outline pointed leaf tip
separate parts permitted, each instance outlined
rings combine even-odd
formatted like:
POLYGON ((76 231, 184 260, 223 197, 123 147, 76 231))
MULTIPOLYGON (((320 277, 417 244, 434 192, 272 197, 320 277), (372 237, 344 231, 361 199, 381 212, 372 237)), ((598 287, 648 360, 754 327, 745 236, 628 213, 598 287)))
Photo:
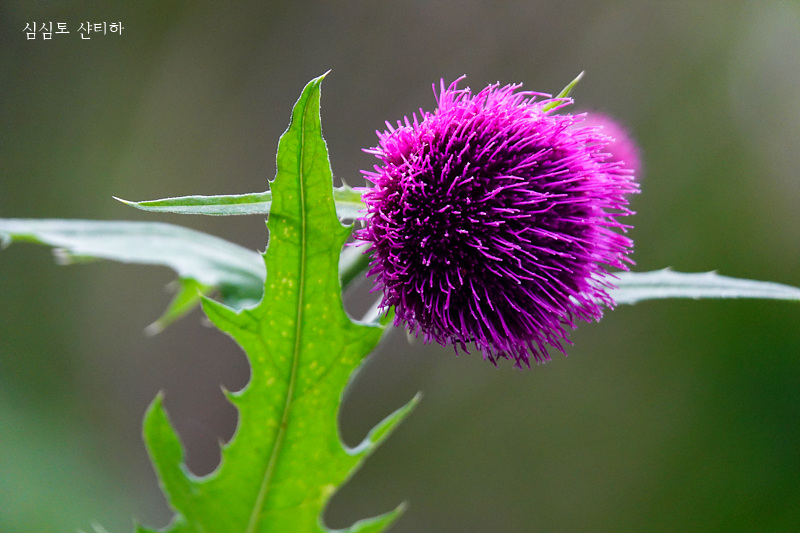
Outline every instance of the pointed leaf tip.
POLYGON ((184 462, 185 452, 182 444, 164 408, 163 402, 164 396, 163 392, 159 392, 146 410, 143 427, 143 435, 153 464, 159 475, 162 487, 174 507, 176 496, 188 491, 192 481, 187 477, 184 462))
POLYGON ((564 105, 568 98, 571 92, 584 75, 586 71, 582 71, 566 86, 548 103, 543 106, 543 111, 546 112, 564 105))
POLYGON ((356 455, 361 454, 369 454, 392 433, 399 423, 403 421, 416 407, 422 399, 422 392, 418 392, 404 405, 396 410, 371 429, 368 434, 360 444, 354 448, 350 449, 349 453, 356 455))
POLYGON ((571 92, 577 84, 583 77, 586 71, 582 71, 566 86, 562 90, 555 98, 564 98, 568 97, 571 92))
POLYGON ((135 202, 132 202, 112 195, 112 199, 113 199, 126 205, 135 207, 135 202))
POLYGON ((378 516, 358 521, 348 528, 339 530, 332 530, 328 529, 323 526, 323 531, 327 533, 379 533, 384 531, 401 517, 403 513, 407 510, 408 506, 406 502, 402 502, 393 510, 378 516))

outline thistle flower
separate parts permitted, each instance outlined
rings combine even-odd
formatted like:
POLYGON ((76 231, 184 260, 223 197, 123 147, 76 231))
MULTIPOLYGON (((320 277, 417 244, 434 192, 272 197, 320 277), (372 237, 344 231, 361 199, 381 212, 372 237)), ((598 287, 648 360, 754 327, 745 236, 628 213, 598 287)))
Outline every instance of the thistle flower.
POLYGON ((593 127, 599 129, 604 134, 611 138, 611 142, 607 146, 605 150, 609 155, 609 159, 620 162, 626 168, 630 169, 637 178, 641 181, 642 175, 642 164, 638 146, 633 140, 625 127, 612 118, 602 113, 593 113, 586 114, 581 125, 583 127, 593 127))
POLYGON ((521 85, 491 85, 474 95, 469 88, 457 89, 458 80, 446 88, 442 80, 437 97, 438 109, 401 121, 378 134, 378 146, 364 151, 376 156, 381 162, 364 175, 374 185, 362 194, 367 210, 356 238, 369 243, 373 256, 368 276, 375 276, 376 289, 383 289, 382 308, 395 307, 395 325, 406 325, 415 335, 468 352, 467 343, 473 343, 495 366, 499 358, 514 359, 516 368, 549 359, 547 344, 564 352, 562 342, 568 342, 566 328, 574 328, 577 320, 599 320, 604 305, 613 306, 606 267, 625 269, 632 242, 616 231, 628 229, 617 218, 630 214, 625 195, 637 191, 631 170, 609 157, 606 149, 611 140, 596 128, 581 126, 582 117, 558 113, 571 99, 538 99, 547 95, 519 90, 521 85))

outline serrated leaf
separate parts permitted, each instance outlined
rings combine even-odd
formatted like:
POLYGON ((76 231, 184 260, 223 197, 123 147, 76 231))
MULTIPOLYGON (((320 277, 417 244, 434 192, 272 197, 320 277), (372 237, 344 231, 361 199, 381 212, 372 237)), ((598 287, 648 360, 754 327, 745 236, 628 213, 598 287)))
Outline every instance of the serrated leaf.
POLYGON ((260 300, 265 274, 263 261, 258 253, 217 237, 182 227, 161 223, 124 221, 70 220, 48 219, 0 219, 0 243, 6 246, 14 241, 29 242, 53 246, 56 259, 63 264, 78 263, 96 259, 105 259, 128 263, 167 266, 179 275, 179 286, 175 298, 160 319, 147 329, 153 334, 186 313, 199 303, 200 295, 219 289, 223 303, 236 309, 260 300))
POLYGON ((619 287, 609 292, 617 304, 631 304, 646 300, 672 298, 689 298, 693 299, 714 298, 748 298, 793 300, 800 301, 800 288, 770 282, 736 278, 719 275, 715 272, 695 273, 683 273, 665 269, 651 272, 630 272, 614 273, 619 278, 614 283, 619 287))
MULTIPOLYGON (((205 196, 197 195, 136 202, 115 198, 119 201, 128 205, 144 211, 219 216, 244 215, 268 215, 272 204, 272 191, 267 192, 236 195, 223 195, 205 196)), ((365 209, 360 193, 345 185, 332 190, 336 204, 336 211, 340 220, 354 220, 359 217, 359 211, 365 209)))
MULTIPOLYGON (((163 487, 176 516, 166 532, 284 533, 325 532, 320 516, 329 497, 416 403, 415 399, 380 423, 357 448, 347 449, 340 441, 336 422, 343 389, 366 355, 376 346, 383 329, 353 322, 343 310, 338 270, 339 253, 350 231, 337 220, 331 189, 331 173, 319 118, 320 77, 310 82, 295 105, 290 125, 278 144, 278 173, 271 185, 274 200, 268 221, 269 245, 264 257, 268 272, 263 299, 256 307, 237 312, 207 298, 202 305, 211 322, 235 339, 249 357, 252 378, 242 391, 227 395, 239 411, 239 423, 233 439, 223 447, 221 463, 214 473, 200 479, 186 472, 182 447, 164 412, 161 397, 156 398, 145 417, 145 439, 163 487)), ((357 523, 345 531, 380 532, 402 511, 400 507, 386 514, 357 523)))

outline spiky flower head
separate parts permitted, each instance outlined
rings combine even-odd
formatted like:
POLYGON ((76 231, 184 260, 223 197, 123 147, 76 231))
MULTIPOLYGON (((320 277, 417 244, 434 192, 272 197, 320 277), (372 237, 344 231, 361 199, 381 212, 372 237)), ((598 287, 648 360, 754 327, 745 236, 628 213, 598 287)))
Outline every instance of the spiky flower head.
POLYGON ((613 306, 607 267, 625 269, 632 242, 617 231, 628 228, 617 219, 630 213, 625 195, 637 191, 631 171, 609 157, 605 150, 611 140, 596 128, 580 126, 583 117, 559 113, 572 100, 543 98, 541 94, 519 90, 521 85, 491 85, 476 94, 456 86, 460 79, 447 87, 442 80, 437 97, 438 109, 401 121, 378 134, 378 145, 368 151, 381 161, 364 175, 374 185, 362 194, 368 209, 356 238, 370 243, 373 256, 369 273, 383 291, 382 307, 395 307, 395 325, 405 324, 416 335, 466 351, 471 342, 495 365, 499 357, 513 359, 516 367, 549 359, 547 344, 561 350, 577 320, 600 319, 603 305, 613 306))
POLYGON ((580 125, 584 127, 593 127, 598 129, 604 134, 609 137, 611 142, 607 145, 605 150, 610 160, 617 161, 626 168, 631 170, 640 183, 642 178, 642 165, 639 148, 625 127, 617 121, 609 116, 602 113, 591 112, 586 114, 580 125))

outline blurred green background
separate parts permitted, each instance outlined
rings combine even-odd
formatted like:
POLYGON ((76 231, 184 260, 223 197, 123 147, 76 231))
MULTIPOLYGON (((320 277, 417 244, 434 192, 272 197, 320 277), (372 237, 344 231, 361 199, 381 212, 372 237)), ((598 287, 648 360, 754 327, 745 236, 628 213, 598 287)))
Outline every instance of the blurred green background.
MULTIPOLYGON (((0 216, 154 220, 183 224, 262 250, 267 239, 262 219, 149 216, 114 202, 110 195, 136 200, 188 194, 240 193, 264 190, 273 174, 275 149, 294 102, 307 80, 333 68, 323 87, 323 123, 335 175, 355 185, 373 160, 359 149, 375 144, 374 130, 420 108, 433 109, 432 83, 466 74, 473 89, 491 82, 523 82, 527 89, 556 93, 581 70, 588 72, 574 93, 580 109, 604 111, 625 123, 643 147, 642 194, 633 199, 637 269, 717 270, 726 275, 800 283, 800 3, 776 1, 400 1, 118 2, 9 0, 0 5, 0 216), (66 22, 71 34, 27 41, 26 22, 66 22), (83 22, 122 22, 123 34, 79 38, 78 25, 83 22)), ((568 355, 524 373, 435 346, 409 346, 401 332, 392 332, 351 389, 341 415, 343 436, 350 444, 420 389, 426 394, 421 406, 333 499, 325 518, 335 528, 409 501, 410 508, 392 532, 665 531, 800 531, 800 307, 791 303, 750 301, 662 301, 620 308, 574 332, 568 355)), ((235 390, 247 383, 248 365, 234 342, 203 324, 197 312, 153 338, 141 332, 168 304, 169 270, 104 263, 58 267, 45 248, 17 244, 0 254, 0 532, 88 531, 95 520, 112 532, 130 531, 132 518, 162 527, 170 516, 140 438, 142 413, 157 391, 166 390, 166 405, 188 448, 188 466, 201 475, 215 468, 219 440, 231 437, 237 414, 219 392, 220 384, 235 390)), ((347 305, 363 306, 357 293, 347 305)))

